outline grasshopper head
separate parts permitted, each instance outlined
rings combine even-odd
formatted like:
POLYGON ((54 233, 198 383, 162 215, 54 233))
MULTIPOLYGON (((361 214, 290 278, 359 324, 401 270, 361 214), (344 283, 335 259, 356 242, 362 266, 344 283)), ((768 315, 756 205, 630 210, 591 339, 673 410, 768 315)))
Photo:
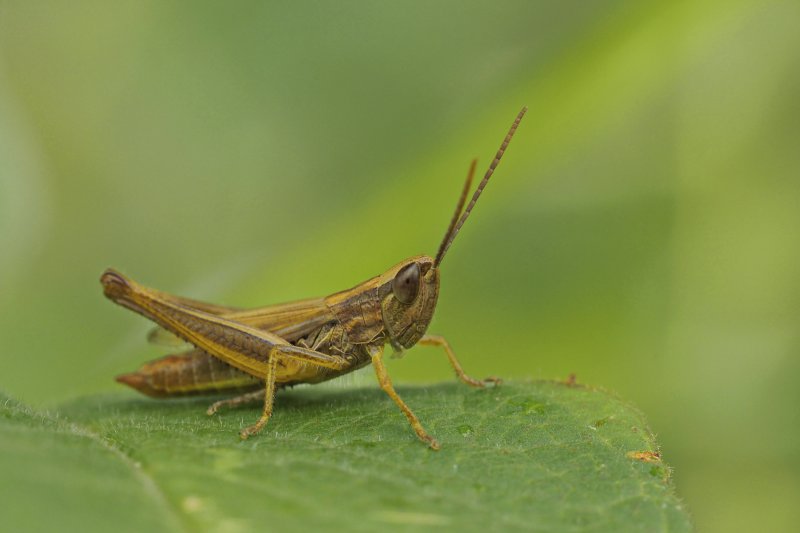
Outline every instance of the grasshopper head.
POLYGON ((399 351, 405 348, 410 348, 422 338, 432 318, 439 292, 439 267, 450 246, 469 215, 497 166, 527 109, 524 106, 515 119, 495 157, 466 207, 466 199, 470 189, 477 161, 473 160, 455 211, 435 258, 424 256, 413 257, 400 263, 385 273, 381 279, 381 303, 384 325, 388 333, 392 346, 399 351))
POLYGON ((406 260, 396 265, 386 273, 382 289, 383 295, 381 302, 383 321, 393 347, 399 351, 414 346, 424 334, 432 318, 437 301, 439 289, 439 271, 434 265, 434 259, 427 256, 418 256, 406 260))

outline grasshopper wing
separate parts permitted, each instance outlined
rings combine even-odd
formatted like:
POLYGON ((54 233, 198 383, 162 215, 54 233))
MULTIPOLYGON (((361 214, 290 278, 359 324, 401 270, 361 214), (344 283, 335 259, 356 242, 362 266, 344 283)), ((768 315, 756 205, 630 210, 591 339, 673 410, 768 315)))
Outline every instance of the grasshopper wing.
POLYGON ((266 377, 270 352, 275 346, 292 344, 284 337, 265 328, 278 325, 294 336, 315 328, 329 320, 332 314, 316 305, 309 305, 313 300, 269 308, 251 311, 235 312, 225 316, 216 315, 190 306, 186 300, 142 286, 112 270, 108 270, 101 278, 106 294, 112 300, 153 320, 166 329, 200 349, 247 373, 257 377, 266 377), (307 318, 309 306, 316 310, 311 319, 307 318), (301 316, 300 324, 295 323, 301 316))
MULTIPOLYGON (((172 297, 174 302, 193 309, 207 312, 244 325, 271 332, 292 343, 303 337, 308 335, 335 318, 322 299, 310 299, 247 310, 226 310, 219 312, 212 312, 207 309, 196 308, 187 303, 192 300, 180 299, 164 293, 159 293, 160 297, 172 297)), ((152 344, 170 347, 179 347, 187 344, 184 340, 162 327, 155 327, 149 331, 147 339, 152 344)))

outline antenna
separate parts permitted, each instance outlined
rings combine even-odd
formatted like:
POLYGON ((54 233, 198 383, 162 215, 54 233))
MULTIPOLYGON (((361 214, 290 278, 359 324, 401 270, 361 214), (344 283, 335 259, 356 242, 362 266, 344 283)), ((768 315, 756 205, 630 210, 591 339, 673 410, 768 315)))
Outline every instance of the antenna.
POLYGON ((457 206, 445 235, 441 243, 434 262, 434 265, 438 265, 443 257, 445 250, 445 246, 456 225, 465 205, 467 196, 473 180, 477 163, 477 159, 473 159, 470 166, 467 177, 458 202, 457 206))
POLYGON ((475 161, 473 163, 455 213, 442 242, 434 262, 434 267, 438 267, 441 263, 448 250, 473 208, 499 163, 507 148, 521 120, 527 111, 527 107, 523 107, 515 119, 498 151, 474 193, 469 203, 462 214, 461 211, 468 189, 471 184, 475 161), (454 224, 457 217, 459 222, 454 224))

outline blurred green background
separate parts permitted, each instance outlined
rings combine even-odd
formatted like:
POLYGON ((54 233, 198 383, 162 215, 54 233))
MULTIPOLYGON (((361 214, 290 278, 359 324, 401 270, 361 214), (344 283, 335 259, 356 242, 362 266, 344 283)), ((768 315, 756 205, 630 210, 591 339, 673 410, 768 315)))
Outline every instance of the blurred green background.
MULTIPOLYGON (((121 389, 110 378, 164 352, 143 342, 149 324, 103 299, 97 279, 111 265, 148 285, 196 298, 254 307, 351 287, 411 254, 435 252, 472 156, 485 168, 520 106, 531 108, 495 178, 444 263, 441 298, 431 330, 448 338, 474 376, 562 378, 575 371, 580 381, 615 391, 646 411, 700 531, 790 531, 800 520, 800 334, 800 108, 800 5, 795 1, 521 1, 492 2, 88 2, 0 2, 0 388, 35 407, 51 407, 76 396, 121 389)), ((446 360, 433 348, 418 348, 389 368, 398 382, 452 380, 446 360)))

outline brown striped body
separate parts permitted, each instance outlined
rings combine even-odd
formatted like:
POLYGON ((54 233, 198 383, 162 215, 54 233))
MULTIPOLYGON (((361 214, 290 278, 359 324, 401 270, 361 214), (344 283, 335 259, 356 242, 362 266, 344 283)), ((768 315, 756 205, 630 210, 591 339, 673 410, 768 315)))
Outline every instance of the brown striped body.
MULTIPOLYGON (((423 255, 404 260, 383 273, 352 288, 328 296, 249 310, 242 310, 183 298, 143 286, 110 268, 100 276, 105 295, 114 302, 142 315, 194 348, 185 352, 166 356, 147 363, 135 372, 119 376, 117 380, 153 397, 166 397, 219 392, 246 391, 263 387, 264 407, 257 424, 241 430, 241 437, 246 438, 259 432, 270 418, 276 390, 293 384, 321 382, 350 372, 371 363, 381 387, 405 414, 420 439, 436 450, 439 443, 425 431, 417 418, 395 391, 383 362, 384 346, 388 342, 398 353, 419 343, 442 346, 460 379, 469 385, 481 387, 499 381, 495 378, 478 381, 466 375, 443 337, 425 335, 437 305, 440 281, 439 268, 447 251, 469 215, 497 166, 526 110, 522 108, 468 204, 466 200, 475 170, 473 161, 453 216, 435 258, 423 255)), ((256 397, 254 393, 215 403, 207 412, 213 415, 221 405, 239 405, 256 397)))
MULTIPOLYGON (((350 289, 322 298, 304 300, 249 310, 234 309, 186 299, 140 286, 116 273, 106 278, 107 292, 119 303, 169 328, 154 316, 150 308, 163 309, 165 302, 203 311, 248 326, 272 333, 291 344, 342 357, 349 363, 344 369, 334 370, 300 362, 280 360, 276 370, 276 386, 281 387, 302 383, 319 383, 356 370, 371 362, 366 346, 384 343, 392 338, 385 333, 384 306, 390 317, 399 316, 391 322, 400 335, 395 349, 413 346, 415 337, 421 337, 432 317, 438 295, 438 273, 430 268, 432 258, 425 256, 416 256, 395 266, 382 275, 368 280, 350 289), (391 280, 409 263, 426 265, 425 272, 431 272, 428 283, 421 283, 419 303, 410 307, 397 305, 391 295, 391 280), (115 293, 116 275, 126 287, 122 296, 115 293)), ((117 381, 155 398, 248 391, 257 388, 262 381, 252 374, 198 348, 183 353, 173 354, 148 362, 134 372, 118 376, 117 381)))

